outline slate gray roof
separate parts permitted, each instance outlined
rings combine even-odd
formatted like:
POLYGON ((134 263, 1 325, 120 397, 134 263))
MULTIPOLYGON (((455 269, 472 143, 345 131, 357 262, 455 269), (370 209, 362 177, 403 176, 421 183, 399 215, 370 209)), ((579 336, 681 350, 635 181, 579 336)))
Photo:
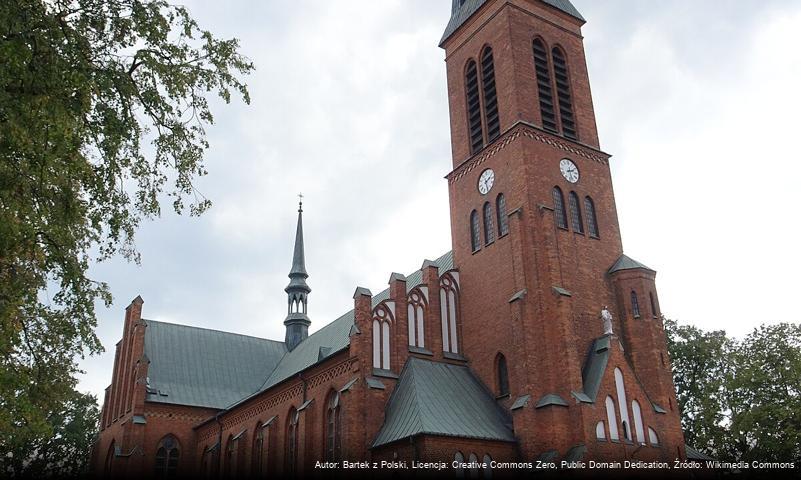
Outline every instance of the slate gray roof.
POLYGON ((612 267, 608 271, 609 274, 619 271, 623 270, 638 269, 644 269, 652 272, 656 271, 635 260, 623 254, 618 259, 612 267))
POLYGON ((505 411, 498 406, 491 394, 466 366, 448 364, 410 357, 403 370, 386 408, 384 424, 373 443, 374 447, 394 442, 418 434, 438 435, 512 442, 515 438, 511 429, 511 419, 505 411))
POLYGON ((150 361, 148 372, 149 386, 146 401, 216 408, 223 408, 257 390, 264 380, 265 372, 273 371, 286 352, 284 343, 276 341, 214 330, 149 320, 145 320, 146 324, 144 352, 150 361))
MULTIPOLYGON (((440 41, 440 46, 486 2, 487 0, 453 0, 452 11, 452 15, 440 41), (460 1, 463 1, 463 5, 459 6, 460 1)), ((586 21, 569 0, 541 0, 545 3, 583 22, 586 21)))
POLYGON ((606 335, 596 339, 592 345, 582 371, 582 375, 584 394, 593 402, 595 402, 602 378, 607 367, 609 356, 610 341, 611 337, 606 335))

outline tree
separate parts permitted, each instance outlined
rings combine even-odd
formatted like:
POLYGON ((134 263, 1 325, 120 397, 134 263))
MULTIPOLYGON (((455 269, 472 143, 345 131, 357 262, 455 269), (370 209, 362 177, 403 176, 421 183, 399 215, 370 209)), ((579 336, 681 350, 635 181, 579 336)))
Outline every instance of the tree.
POLYGON ((671 357, 678 401, 682 414, 682 425, 687 443, 719 459, 734 461, 748 461, 801 462, 801 326, 787 323, 759 327, 741 340, 729 338, 724 331, 707 332, 692 326, 678 325, 676 321, 665 320, 669 352, 671 357))
POLYGON ((211 205, 193 185, 196 178, 206 174, 202 155, 208 147, 204 129, 214 121, 206 95, 215 93, 228 103, 234 93, 249 102, 248 90, 239 77, 250 72, 254 66, 237 52, 238 40, 221 40, 199 27, 184 7, 171 5, 163 0, 5 0, 0 3, 0 462, 6 462, 5 453, 53 436, 52 412, 60 411, 75 395, 76 358, 102 350, 95 333, 95 301, 112 302, 107 285, 87 277, 88 264, 119 254, 138 263, 133 234, 142 220, 160 216, 162 200, 170 199, 175 212, 199 215, 211 205))

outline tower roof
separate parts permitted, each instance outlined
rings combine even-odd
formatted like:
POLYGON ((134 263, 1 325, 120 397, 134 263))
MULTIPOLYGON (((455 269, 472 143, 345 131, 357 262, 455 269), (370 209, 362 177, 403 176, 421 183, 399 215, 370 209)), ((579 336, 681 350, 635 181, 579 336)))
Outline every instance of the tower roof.
POLYGON ((643 269, 652 272, 656 271, 635 260, 623 254, 618 259, 612 267, 608 271, 609 274, 614 273, 618 271, 624 270, 643 269))
MULTIPOLYGON (((485 4, 487 0, 451 0, 453 1, 451 18, 440 41, 440 46, 463 24, 477 11, 485 4)), ((567 14, 585 23, 585 19, 582 16, 569 0, 541 0, 542 2, 567 14)))
POLYGON ((294 276, 301 275, 305 278, 309 277, 305 267, 305 258, 303 234, 302 219, 302 201, 299 205, 297 225, 292 267, 289 274, 290 278, 294 276))

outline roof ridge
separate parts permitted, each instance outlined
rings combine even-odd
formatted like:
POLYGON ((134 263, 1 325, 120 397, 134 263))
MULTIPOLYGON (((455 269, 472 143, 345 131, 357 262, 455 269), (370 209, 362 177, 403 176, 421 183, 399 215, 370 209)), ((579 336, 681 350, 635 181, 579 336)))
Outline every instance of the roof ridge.
POLYGON ((251 335, 233 332, 210 328, 184 324, 147 319, 142 318, 146 323, 153 323, 193 329, 221 333, 228 335, 250 338, 276 343, 282 344, 285 342, 251 335))

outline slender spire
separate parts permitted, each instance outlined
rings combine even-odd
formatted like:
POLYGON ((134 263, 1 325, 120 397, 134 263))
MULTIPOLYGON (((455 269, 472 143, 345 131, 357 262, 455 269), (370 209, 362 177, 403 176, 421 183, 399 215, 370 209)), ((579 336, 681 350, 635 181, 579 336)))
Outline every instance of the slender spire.
POLYGON ((308 277, 305 266, 305 258, 302 221, 302 194, 299 194, 298 216, 292 266, 288 276, 291 280, 285 290, 288 296, 288 313, 284 323, 286 329, 285 344, 291 352, 297 345, 308 337, 308 328, 311 322, 307 314, 308 296, 311 290, 305 281, 308 277))

